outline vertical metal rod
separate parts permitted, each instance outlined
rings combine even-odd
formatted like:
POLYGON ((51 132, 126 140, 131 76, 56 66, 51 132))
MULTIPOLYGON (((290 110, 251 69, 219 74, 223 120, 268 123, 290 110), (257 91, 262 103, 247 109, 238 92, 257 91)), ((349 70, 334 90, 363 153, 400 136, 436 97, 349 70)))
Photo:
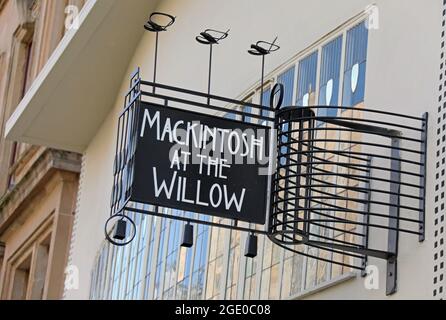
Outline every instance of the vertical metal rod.
MULTIPOLYGON (((366 180, 365 187, 368 191, 365 195, 366 201, 364 205, 364 210, 367 214, 370 209, 371 194, 372 195, 370 190, 371 186, 370 180, 371 174, 371 170, 369 170, 366 175, 366 180)), ((363 226, 364 230, 364 236, 362 244, 363 244, 364 248, 368 249, 369 247, 369 233, 370 215, 366 214, 364 217, 364 221, 365 225, 363 226)), ((364 269, 361 273, 362 277, 366 277, 367 276, 366 269, 368 262, 368 257, 366 254, 362 260, 362 266, 364 269)), ((368 157, 367 163, 369 167, 370 167, 372 163, 372 157, 368 157)))
POLYGON ((212 71, 212 67, 213 49, 213 44, 210 44, 210 52, 209 65, 209 69, 208 86, 208 95, 207 104, 210 105, 210 102, 211 100, 209 96, 211 91, 211 83, 212 71))
MULTIPOLYGON (((392 193, 390 200, 391 207, 389 207, 389 216, 397 219, 389 219, 389 227, 394 229, 389 229, 388 240, 388 250, 392 255, 387 262, 387 274, 386 295, 393 295, 397 290, 397 263, 398 247, 399 235, 398 230, 399 226, 400 204, 400 197, 401 165, 401 160, 391 160, 391 169, 394 170, 391 174, 391 179, 390 190, 392 193)), ((392 158, 396 159, 400 159, 400 153, 399 149, 400 141, 394 138, 392 140, 392 158)))
MULTIPOLYGON (((153 82, 154 84, 156 83, 157 73, 157 64, 158 54, 159 36, 159 32, 156 32, 156 41, 155 50, 154 67, 154 71, 153 82)), ((156 87, 154 86, 153 89, 153 93, 156 93, 156 87)))
POLYGON ((264 86, 264 82, 265 64, 265 55, 262 55, 262 66, 261 83, 261 88, 260 105, 264 106, 263 105, 263 100, 264 86))
MULTIPOLYGON (((297 160, 296 158, 297 163, 302 163, 304 154, 303 150, 303 146, 301 142, 304 140, 303 135, 304 123, 301 118, 298 123, 299 125, 298 141, 297 152, 297 160)), ((297 176, 296 177, 295 192, 296 196, 295 203, 295 208, 300 208, 300 196, 302 187, 301 182, 302 166, 298 164, 296 171, 297 176)), ((294 218, 295 222, 294 227, 295 230, 299 230, 299 218, 300 212, 297 210, 295 210, 294 218)), ((296 240, 304 240, 306 230, 306 226, 307 222, 302 223, 302 231, 301 238, 296 240)), ((289 124, 291 131, 293 130, 293 124, 291 121, 289 124)), ((305 212, 302 212, 302 219, 306 218, 305 212)))

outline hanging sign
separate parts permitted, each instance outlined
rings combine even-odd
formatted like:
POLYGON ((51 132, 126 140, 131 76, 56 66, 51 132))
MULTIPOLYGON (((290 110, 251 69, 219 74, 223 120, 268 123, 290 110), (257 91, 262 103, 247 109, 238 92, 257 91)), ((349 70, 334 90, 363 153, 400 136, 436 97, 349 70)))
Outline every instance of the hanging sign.
POLYGON ((265 224, 267 211, 269 175, 269 157, 270 131, 268 127, 182 110, 142 102, 138 112, 137 141, 135 156, 131 200, 143 203, 259 224, 265 224))

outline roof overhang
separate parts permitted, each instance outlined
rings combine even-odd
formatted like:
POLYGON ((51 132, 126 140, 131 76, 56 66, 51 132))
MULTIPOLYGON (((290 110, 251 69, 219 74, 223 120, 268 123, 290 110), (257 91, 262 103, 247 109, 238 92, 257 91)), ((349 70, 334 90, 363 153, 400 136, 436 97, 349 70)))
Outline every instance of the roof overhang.
POLYGON ((129 62, 144 31, 142 27, 150 12, 156 7, 158 0, 134 0, 130 1, 114 0, 88 0, 81 12, 79 28, 70 30, 62 40, 7 123, 5 133, 6 139, 77 152, 84 151, 113 106, 128 67, 129 62))

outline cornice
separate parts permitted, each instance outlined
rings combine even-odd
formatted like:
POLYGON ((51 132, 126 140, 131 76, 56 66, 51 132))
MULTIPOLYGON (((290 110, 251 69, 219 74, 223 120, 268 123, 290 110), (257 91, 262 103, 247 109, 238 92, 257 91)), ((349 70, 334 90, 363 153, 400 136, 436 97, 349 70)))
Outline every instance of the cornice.
POLYGON ((28 172, 17 185, 3 196, 0 200, 0 235, 20 213, 24 207, 35 194, 43 190, 45 185, 56 171, 69 172, 77 174, 80 172, 81 156, 77 154, 51 149, 46 149, 28 172))

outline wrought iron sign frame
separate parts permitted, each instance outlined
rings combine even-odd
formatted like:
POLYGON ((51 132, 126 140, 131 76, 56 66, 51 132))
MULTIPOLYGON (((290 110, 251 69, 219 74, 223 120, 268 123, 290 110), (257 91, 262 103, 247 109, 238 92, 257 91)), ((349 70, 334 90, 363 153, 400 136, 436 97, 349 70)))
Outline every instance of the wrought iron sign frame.
POLYGON ((424 241, 425 227, 425 207, 426 145, 428 114, 417 117, 370 109, 320 106, 298 107, 290 106, 276 111, 277 147, 277 169, 273 180, 271 213, 269 219, 268 237, 276 244, 286 249, 312 258, 333 262, 314 255, 295 250, 294 246, 303 244, 331 254, 342 254, 352 260, 358 259, 362 262, 358 265, 350 263, 338 263, 350 268, 366 270, 368 256, 387 260, 387 295, 393 294, 396 290, 398 245, 400 233, 417 235, 420 242, 424 241), (387 230, 387 248, 375 249, 370 246, 371 230, 387 230), (339 111, 340 116, 326 116, 328 109, 339 111), (350 237, 336 239, 334 235, 340 231, 350 237), (319 229, 322 233, 314 234, 311 229, 319 229), (332 131, 338 133, 337 138, 330 135, 332 131), (335 144, 344 145, 335 149, 335 144), (402 121, 411 123, 402 125, 402 121))
MULTIPOLYGON (((121 246, 131 243, 136 233, 136 226, 129 216, 130 212, 183 221, 186 223, 182 246, 189 247, 193 245, 193 224, 200 224, 245 232, 249 233, 245 257, 255 257, 257 253, 257 235, 264 235, 280 247, 301 255, 361 271, 364 277, 369 257, 387 260, 387 296, 397 291, 397 262, 399 237, 400 233, 416 235, 421 243, 425 238, 425 197, 428 113, 418 117, 359 107, 327 106, 282 106, 284 87, 280 84, 274 85, 269 105, 250 103, 211 94, 212 46, 227 38, 229 33, 207 29, 196 38, 199 43, 210 45, 208 93, 156 83, 156 70, 152 82, 141 80, 139 67, 131 76, 130 88, 125 97, 125 107, 119 117, 110 218, 105 225, 105 235, 111 243, 121 246), (218 221, 174 215, 155 205, 141 208, 132 200, 132 178, 139 173, 134 170, 138 136, 137 129, 141 106, 146 102, 166 107, 182 109, 186 106, 206 115, 234 114, 240 123, 253 124, 246 119, 256 119, 271 128, 271 150, 275 149, 276 154, 270 163, 269 192, 267 222, 264 227, 241 226, 237 220, 225 219, 218 221), (386 245, 370 235, 388 236, 386 245), (134 231, 128 235, 128 220, 134 231), (328 115, 335 109, 336 115, 328 115)), ((175 22, 175 17, 161 13, 153 13, 145 27, 148 31, 156 33, 156 49, 158 46, 158 33, 164 31, 175 22), (164 26, 153 22, 158 15, 171 19, 164 26)), ((264 80, 265 56, 279 49, 277 38, 272 42, 259 41, 248 51, 251 55, 262 56, 262 91, 264 80)), ((157 49, 155 55, 155 71, 157 62, 157 49)))
MULTIPOLYGON (((238 220, 231 223, 222 223, 169 215, 155 206, 150 210, 139 209, 134 206, 131 199, 133 168, 137 137, 137 127, 136 123, 140 106, 143 98, 156 99, 158 104, 167 107, 177 104, 195 107, 202 110, 204 114, 215 113, 233 114, 244 119, 251 118, 274 125, 274 111, 264 106, 200 92, 142 80, 139 67, 131 76, 131 86, 125 97, 126 104, 124 110, 119 116, 118 127, 118 135, 116 145, 116 153, 114 169, 114 184, 111 203, 111 218, 115 218, 119 215, 120 220, 131 220, 124 212, 133 212, 153 215, 164 218, 177 219, 192 224, 201 224, 242 231, 251 233, 267 235, 267 230, 260 230, 256 228, 238 226, 238 220), (179 94, 197 98, 224 103, 227 106, 218 106, 178 96, 179 94), (229 105, 249 106, 253 112, 247 112, 243 110, 230 108, 229 105), (158 93, 162 90, 170 93, 158 93), (155 92, 150 88, 157 88, 155 92)), ((120 246, 126 245, 132 241, 119 242, 109 236, 109 227, 107 223, 106 230, 107 239, 114 244, 120 246)))

